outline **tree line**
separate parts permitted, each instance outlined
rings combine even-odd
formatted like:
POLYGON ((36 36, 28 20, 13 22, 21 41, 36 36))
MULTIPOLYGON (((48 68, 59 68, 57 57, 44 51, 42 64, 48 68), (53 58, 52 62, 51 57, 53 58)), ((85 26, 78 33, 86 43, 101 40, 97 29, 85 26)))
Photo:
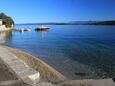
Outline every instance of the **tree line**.
POLYGON ((3 24, 7 26, 5 27, 11 27, 13 23, 14 26, 14 22, 13 19, 9 16, 8 16, 4 13, 0 13, 0 19, 4 20, 3 21, 3 24))

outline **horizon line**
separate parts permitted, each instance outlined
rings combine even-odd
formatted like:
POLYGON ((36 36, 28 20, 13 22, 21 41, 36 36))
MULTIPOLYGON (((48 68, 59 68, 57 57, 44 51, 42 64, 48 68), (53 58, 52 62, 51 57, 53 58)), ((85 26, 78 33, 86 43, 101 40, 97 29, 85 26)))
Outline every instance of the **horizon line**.
POLYGON ((89 22, 87 21, 92 22, 97 22, 110 21, 115 21, 115 19, 111 20, 80 20, 82 21, 78 20, 79 21, 75 20, 71 21, 61 22, 57 21, 57 22, 56 21, 48 22, 28 22, 18 23, 14 23, 17 24, 41 24, 39 23, 43 24, 41 23, 65 23, 78 22, 89 22))

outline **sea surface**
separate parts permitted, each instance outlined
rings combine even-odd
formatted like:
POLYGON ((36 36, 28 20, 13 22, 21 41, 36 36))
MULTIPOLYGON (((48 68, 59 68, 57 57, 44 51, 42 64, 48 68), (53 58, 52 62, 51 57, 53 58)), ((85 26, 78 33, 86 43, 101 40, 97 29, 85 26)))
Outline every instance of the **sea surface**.
POLYGON ((0 33, 0 42, 1 44, 16 48, 22 50, 35 56, 41 59, 47 63, 58 71, 64 75, 69 79, 77 79, 96 78, 106 78, 115 77, 115 26, 105 26, 85 25, 44 25, 51 28, 47 31, 41 32, 37 32, 34 30, 35 28, 41 26, 39 25, 15 25, 16 30, 17 29, 24 28, 30 28, 31 30, 31 32, 4 32, 0 33))

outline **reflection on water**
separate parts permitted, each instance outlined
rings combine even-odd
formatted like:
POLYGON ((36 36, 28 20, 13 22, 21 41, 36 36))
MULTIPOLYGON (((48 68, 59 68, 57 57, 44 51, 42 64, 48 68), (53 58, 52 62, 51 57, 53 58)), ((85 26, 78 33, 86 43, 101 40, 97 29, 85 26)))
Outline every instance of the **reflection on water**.
POLYGON ((6 45, 20 49, 29 53, 43 60, 53 67, 66 76, 71 79, 96 78, 104 78, 111 77, 115 76, 115 30, 115 26, 91 26, 67 25, 52 25, 47 27, 51 27, 50 28, 48 32, 36 32, 34 29, 39 26, 36 25, 16 25, 16 28, 20 28, 22 27, 29 28, 27 27, 31 28, 32 31, 30 32, 26 32, 22 33, 18 32, 8 32, 7 34, 3 33, 4 35, 1 36, 2 40, 4 40, 6 45))
POLYGON ((40 31, 39 34, 41 34, 41 38, 43 39, 47 36, 47 32, 45 31, 40 31))
POLYGON ((5 43, 6 41, 10 41, 12 38, 12 32, 10 31, 6 31, 8 32, 0 32, 0 43, 5 43))

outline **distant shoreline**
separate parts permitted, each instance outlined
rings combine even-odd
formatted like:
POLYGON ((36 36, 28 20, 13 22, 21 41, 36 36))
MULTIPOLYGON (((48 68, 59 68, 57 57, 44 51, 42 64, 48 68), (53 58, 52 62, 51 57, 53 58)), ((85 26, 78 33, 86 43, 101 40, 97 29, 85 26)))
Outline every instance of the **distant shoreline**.
POLYGON ((115 21, 113 20, 109 21, 79 21, 65 22, 45 22, 39 23, 41 22, 37 23, 21 23, 15 25, 37 25, 35 24, 40 25, 115 25, 115 21))

